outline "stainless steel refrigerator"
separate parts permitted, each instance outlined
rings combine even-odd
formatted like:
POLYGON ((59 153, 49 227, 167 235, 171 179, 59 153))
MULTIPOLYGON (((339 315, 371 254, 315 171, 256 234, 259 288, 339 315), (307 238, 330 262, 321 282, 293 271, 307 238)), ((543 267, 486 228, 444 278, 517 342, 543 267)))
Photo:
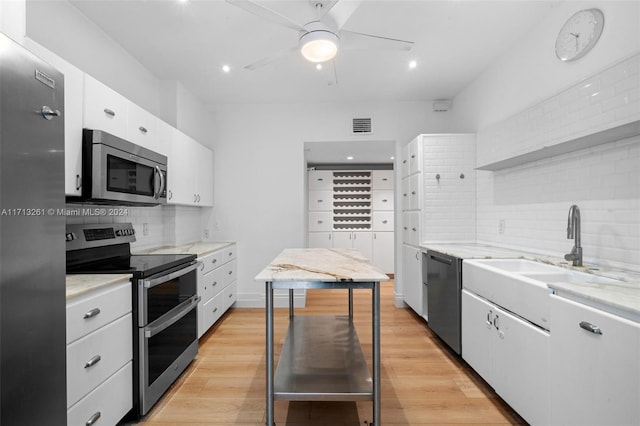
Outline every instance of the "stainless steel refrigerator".
POLYGON ((66 425, 66 331, 65 322, 65 268, 64 170, 63 75, 0 32, 0 395, 0 425, 5 426, 45 425, 60 426, 66 425))

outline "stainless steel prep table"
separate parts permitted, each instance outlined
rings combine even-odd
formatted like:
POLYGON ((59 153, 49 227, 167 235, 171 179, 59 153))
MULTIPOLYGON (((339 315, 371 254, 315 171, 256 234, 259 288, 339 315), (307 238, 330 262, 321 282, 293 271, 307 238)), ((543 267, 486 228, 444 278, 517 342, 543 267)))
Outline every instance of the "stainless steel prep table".
POLYGON ((373 400, 373 425, 380 425, 380 283, 389 279, 357 251, 350 249, 332 249, 309 248, 305 249, 284 249, 254 280, 265 282, 266 300, 266 334, 267 370, 266 396, 267 425, 274 425, 274 400, 317 401, 346 401, 373 400), (295 289, 348 289, 348 316, 294 316, 293 293, 295 289), (372 289, 372 375, 371 377, 353 324, 353 289, 372 289), (276 370, 274 366, 274 289, 289 289, 289 328, 276 370))

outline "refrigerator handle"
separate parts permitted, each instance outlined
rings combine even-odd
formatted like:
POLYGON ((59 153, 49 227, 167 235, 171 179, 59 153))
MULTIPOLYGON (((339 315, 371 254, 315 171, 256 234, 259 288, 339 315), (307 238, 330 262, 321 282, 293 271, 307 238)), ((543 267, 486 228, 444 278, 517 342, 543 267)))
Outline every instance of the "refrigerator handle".
POLYGON ((39 112, 46 120, 50 120, 55 117, 60 117, 62 113, 58 110, 53 110, 48 106, 42 106, 39 112))

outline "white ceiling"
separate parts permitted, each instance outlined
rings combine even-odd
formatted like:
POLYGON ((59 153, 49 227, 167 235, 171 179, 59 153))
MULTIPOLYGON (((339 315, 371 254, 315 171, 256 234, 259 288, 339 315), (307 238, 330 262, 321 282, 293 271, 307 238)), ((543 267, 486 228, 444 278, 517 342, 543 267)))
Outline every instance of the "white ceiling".
MULTIPOLYGON (((557 4, 558 0, 501 1, 425 0, 363 0, 346 22, 343 29, 416 42, 411 51, 352 50, 340 52, 335 62, 339 84, 329 86, 325 75, 296 53, 251 72, 243 67, 273 53, 297 46, 298 35, 295 31, 265 20, 222 0, 192 0, 185 2, 174 0, 71 0, 72 4, 100 27, 161 80, 177 80, 208 104, 259 102, 325 102, 407 100, 427 100, 453 98, 489 65, 511 48, 557 4), (418 66, 413 70, 408 69, 409 60, 417 60, 418 66), (230 64, 231 72, 226 74, 221 71, 222 64, 230 64)), ((257 1, 301 24, 312 20, 315 12, 308 0, 257 1)), ((338 0, 347 4, 354 0, 338 0)))

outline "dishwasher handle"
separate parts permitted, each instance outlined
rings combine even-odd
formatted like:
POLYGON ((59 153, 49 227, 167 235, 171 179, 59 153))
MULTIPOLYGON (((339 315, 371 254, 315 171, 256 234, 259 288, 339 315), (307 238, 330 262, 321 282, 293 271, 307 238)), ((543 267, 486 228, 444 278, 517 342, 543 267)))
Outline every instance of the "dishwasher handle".
POLYGON ((429 256, 432 260, 449 265, 452 265, 453 262, 452 259, 447 258, 434 255, 433 254, 429 254, 429 256))

